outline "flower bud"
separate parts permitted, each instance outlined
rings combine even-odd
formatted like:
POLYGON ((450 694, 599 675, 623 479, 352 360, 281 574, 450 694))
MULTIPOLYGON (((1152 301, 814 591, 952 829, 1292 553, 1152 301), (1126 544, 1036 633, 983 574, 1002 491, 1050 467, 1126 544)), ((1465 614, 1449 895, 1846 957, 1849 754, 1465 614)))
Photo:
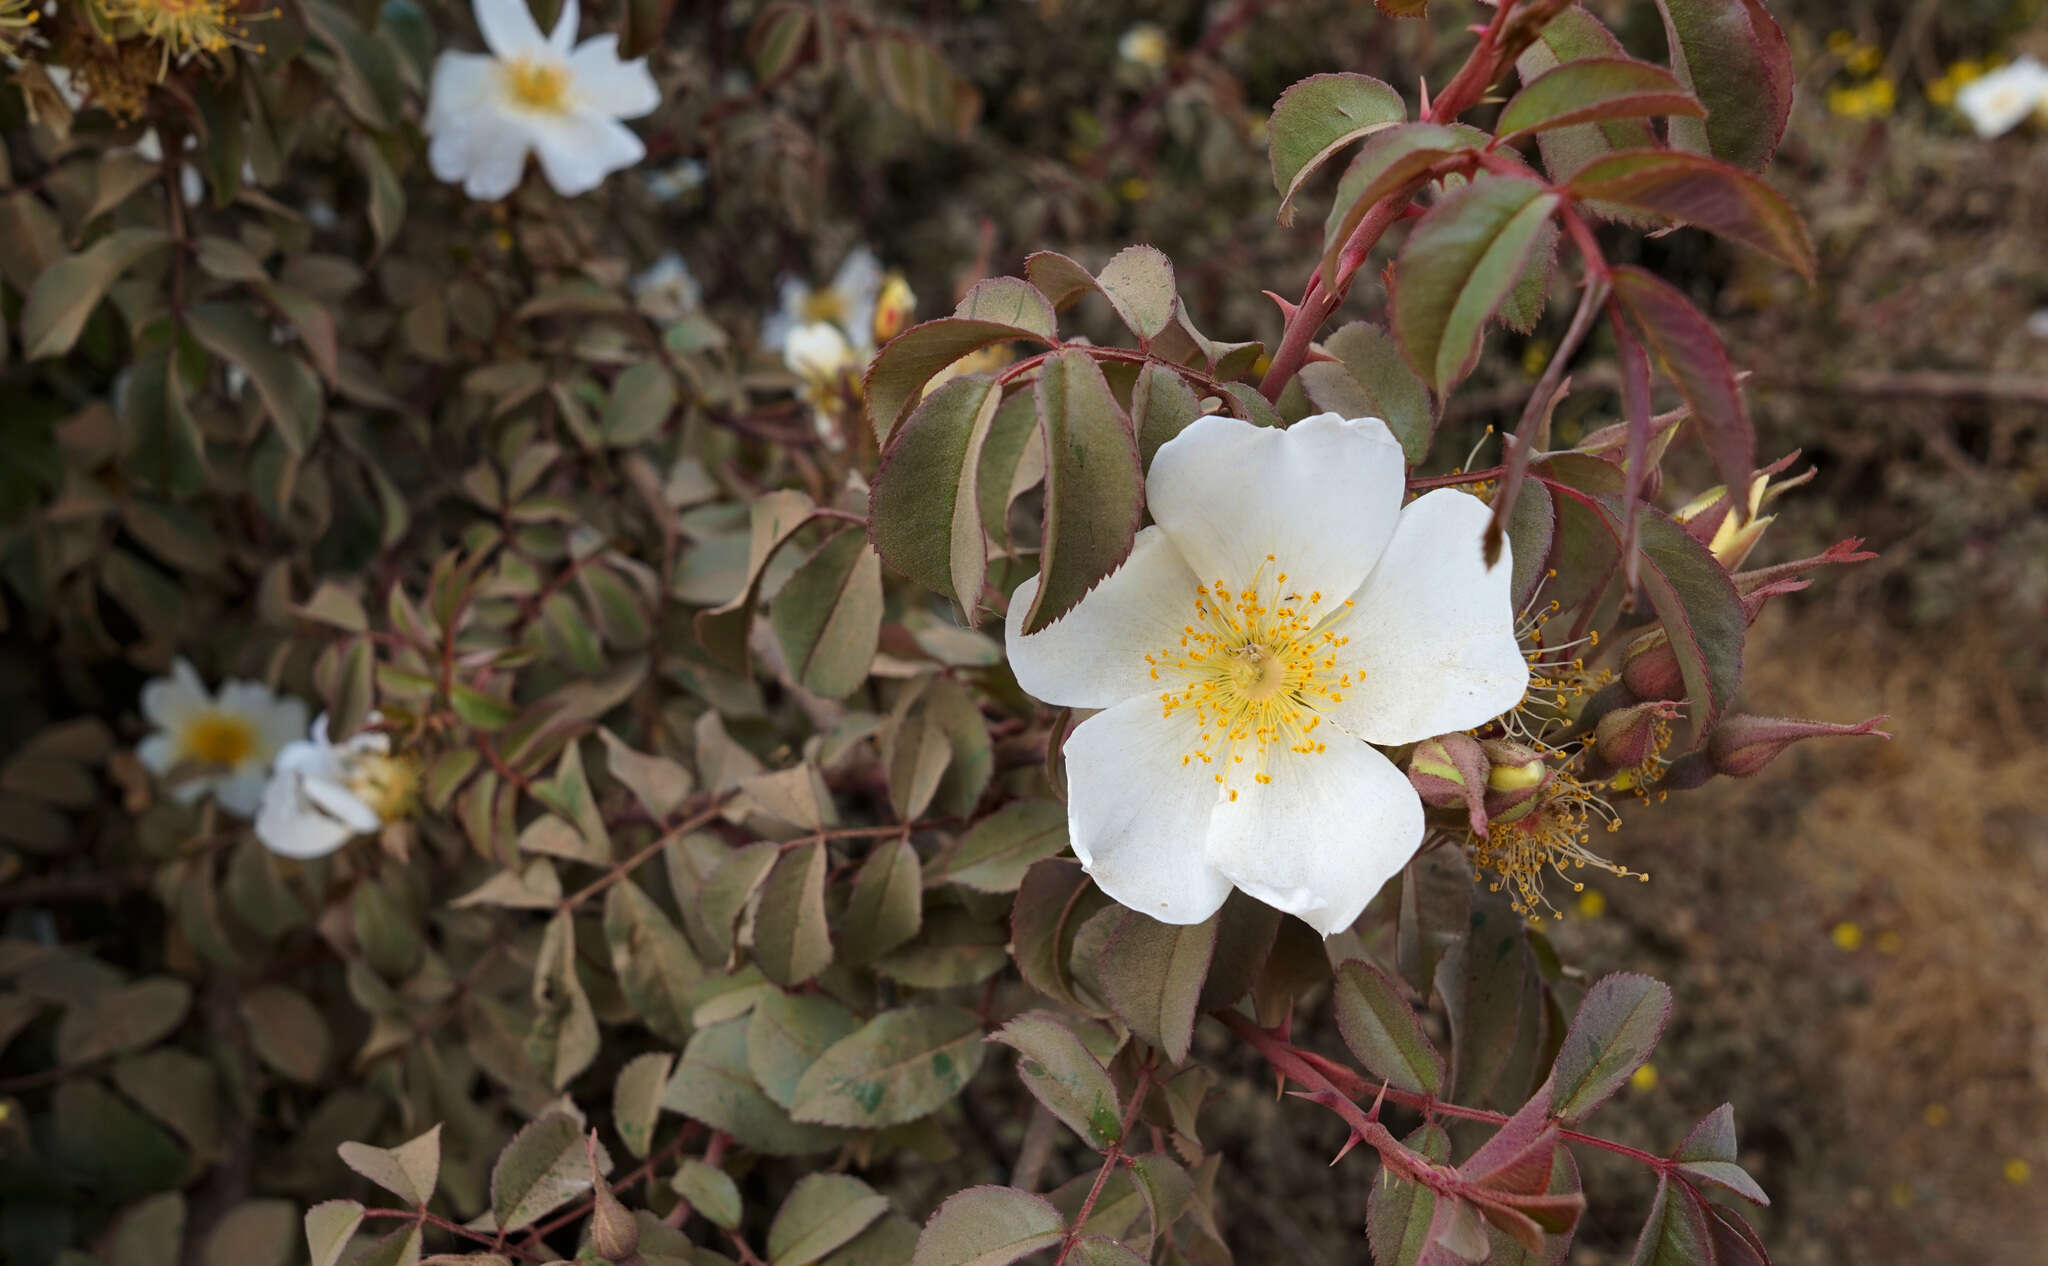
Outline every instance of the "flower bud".
POLYGON ((1523 744, 1507 740, 1490 740, 1481 744, 1490 764, 1487 779, 1486 812, 1492 821, 1513 822, 1527 815, 1539 800, 1555 773, 1541 753, 1523 744))
POLYGON ((1488 821, 1484 805, 1491 763, 1480 743, 1466 734, 1454 733, 1426 740, 1416 746, 1409 759, 1408 777, 1426 806, 1443 809, 1465 807, 1473 834, 1486 836, 1488 821))
POLYGON ((1680 700, 1686 695, 1683 675, 1668 636, 1661 628, 1653 628, 1636 637, 1624 651, 1621 678, 1629 691, 1637 700, 1680 700))
POLYGON ((610 1262, 621 1262, 635 1255, 640 1239, 640 1229, 635 1216, 622 1205, 599 1170, 596 1158, 595 1133, 586 1140, 595 1196, 590 1225, 590 1247, 601 1257, 610 1262))
POLYGON ((1679 704, 1654 699, 1615 710, 1602 717, 1594 729, 1593 745, 1600 758, 1615 769, 1638 769, 1659 755, 1670 743, 1671 731, 1668 722, 1680 712, 1679 704))
POLYGON ((908 328, 914 313, 916 298, 902 274, 891 271, 884 280, 878 295, 872 321, 871 335, 876 347, 886 343, 908 328))
POLYGON ((1723 722, 1708 740, 1707 756, 1715 772, 1737 777, 1747 777, 1763 769, 1792 744, 1810 738, 1826 736, 1872 735, 1887 739, 1892 736, 1876 728, 1890 718, 1880 716, 1852 725, 1772 717, 1736 715, 1723 722))

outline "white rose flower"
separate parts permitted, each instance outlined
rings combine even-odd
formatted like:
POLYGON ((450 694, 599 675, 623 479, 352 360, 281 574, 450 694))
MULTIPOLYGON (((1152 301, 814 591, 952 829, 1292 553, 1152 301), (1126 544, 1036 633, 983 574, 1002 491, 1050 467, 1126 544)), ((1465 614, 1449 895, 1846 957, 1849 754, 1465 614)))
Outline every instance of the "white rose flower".
POLYGON ((245 818, 256 812, 273 756, 305 730, 307 706, 297 699, 281 698, 260 683, 236 679, 224 680, 217 695, 210 695, 191 664, 182 657, 174 661, 171 676, 147 682, 141 694, 141 711, 156 729, 136 749, 141 764, 160 777, 173 774, 172 795, 188 804, 209 793, 222 808, 245 818))
POLYGON ((1236 887, 1331 934, 1348 927, 1421 843, 1424 809, 1405 775, 1373 745, 1396 745, 1482 725, 1519 704, 1529 673, 1515 636, 1508 555, 1486 568, 1480 544, 1491 508, 1460 490, 1433 491, 1403 508, 1403 452, 1382 421, 1321 414, 1279 431, 1217 416, 1201 417, 1157 452, 1146 485, 1154 525, 1139 532, 1128 560, 1051 627, 1027 637, 1020 628, 1039 586, 1034 576, 1012 595, 1007 623, 1009 662, 1025 690, 1055 705, 1102 710, 1077 726, 1065 744, 1071 846, 1105 894, 1164 923, 1205 921, 1236 887))
POLYGON ((2032 56, 2022 56, 2011 63, 1977 78, 1959 90, 1956 96, 1956 105, 1982 139, 1991 139, 2010 131, 2037 109, 2048 104, 2048 68, 2032 56))
POLYGON ((329 740, 327 715, 323 714, 313 724, 310 738, 290 743, 277 757, 275 772, 263 792, 255 829, 260 842, 279 855, 302 860, 326 856, 357 836, 372 833, 409 810, 417 787, 416 771, 408 762, 391 756, 388 735, 366 729, 338 745, 329 740))
POLYGON ((790 337, 799 327, 824 322, 836 325, 851 347, 863 357, 872 347, 872 331, 877 302, 884 284, 884 271, 873 251, 859 246, 843 261, 829 286, 817 291, 796 277, 785 277, 779 286, 777 311, 769 315, 763 324, 762 343, 771 350, 784 353, 790 337))
POLYGON ((430 139, 429 161, 437 178, 460 183, 471 198, 488 201, 504 198, 519 185, 528 152, 536 154, 548 182, 560 194, 573 197, 595 188, 609 173, 637 164, 646 153, 641 140, 618 120, 646 115, 660 104, 659 92, 642 59, 623 63, 618 56, 616 35, 601 35, 572 48, 578 23, 578 0, 567 0, 553 33, 544 38, 524 0, 476 0, 475 13, 490 54, 443 51, 434 69, 424 127, 430 139))

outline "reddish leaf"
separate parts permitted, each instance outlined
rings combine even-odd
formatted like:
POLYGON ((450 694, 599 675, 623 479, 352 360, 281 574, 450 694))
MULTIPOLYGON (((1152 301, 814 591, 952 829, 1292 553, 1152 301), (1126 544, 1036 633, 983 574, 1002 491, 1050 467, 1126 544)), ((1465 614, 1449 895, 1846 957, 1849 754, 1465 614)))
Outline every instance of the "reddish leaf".
MULTIPOLYGON (((1575 4, 1562 10, 1544 27, 1539 36, 1517 60, 1517 70, 1525 85, 1561 65, 1585 59, 1613 59, 1627 57, 1622 44, 1595 16, 1575 4)), ((1554 180, 1564 180, 1595 158, 1615 151, 1651 147, 1659 140, 1649 123, 1641 118, 1618 118, 1540 132, 1536 137, 1545 168, 1554 180)))
POLYGON ((1747 488, 1755 466, 1755 435, 1724 345, 1709 320, 1676 288, 1640 268, 1625 266, 1613 270, 1613 302, 1626 312, 1664 372, 1678 388, 1697 421, 1723 484, 1729 488, 1747 488))
POLYGON ((1672 63, 1678 77, 1708 109, 1705 120, 1673 119, 1670 140, 1675 148, 1712 155, 1752 170, 1760 170, 1769 162, 1785 130, 1793 102, 1795 77, 1788 42, 1761 0, 1658 0, 1665 22, 1672 63))
POLYGON ((1759 178, 1737 166, 1701 155, 1656 149, 1620 152, 1590 162, 1573 176, 1567 187, 1573 196, 1645 214, 1670 223, 1697 226, 1786 263, 1811 281, 1817 268, 1814 249, 1800 216, 1784 197, 1759 178))
POLYGON ((1397 125, 1374 135, 1363 146, 1344 175, 1325 226, 1325 252, 1320 271, 1326 286, 1335 275, 1339 251, 1354 229, 1376 203, 1423 178, 1434 166, 1483 147, 1491 139, 1483 132, 1464 126, 1422 122, 1397 125))
POLYGON ((1627 58, 1593 58, 1566 62, 1532 80, 1502 111, 1495 128, 1501 141, 1546 130, 1619 118, 1673 115, 1702 116, 1705 110, 1667 70, 1627 58))
POLYGON ((1403 352, 1418 374, 1440 394, 1462 379, 1477 361, 1484 329, 1511 293, 1558 205, 1560 196, 1533 180, 1485 176, 1443 197, 1418 224, 1402 249, 1396 265, 1392 321, 1403 352))
POLYGON ((1049 340, 1038 331, 997 321, 951 317, 925 322, 899 335, 877 354, 866 375, 863 398, 877 438, 886 443, 904 417, 921 398, 926 383, 941 370, 959 358, 988 345, 1015 340, 1046 344, 1049 340))
POLYGON ((1667 1024, 1671 1005, 1671 990, 1660 982, 1643 975, 1622 973, 1603 977, 1587 993, 1557 1055, 1551 1079, 1555 1090, 1554 1116, 1565 1122, 1584 1118, 1619 1089, 1650 1055, 1667 1024))
POLYGON ((1697 1195, 1682 1183, 1674 1183, 1668 1178, 1661 1178, 1649 1215, 1640 1234, 1630 1266, 1715 1266, 1717 1259, 1708 1217, 1697 1195))
POLYGON ((1094 360, 1080 350, 1065 350, 1046 359, 1036 382, 1036 407, 1045 445, 1047 468, 1039 587, 1022 627, 1025 633, 1038 632, 1065 614, 1128 556, 1143 509, 1143 480, 1137 443, 1130 423, 1094 360))

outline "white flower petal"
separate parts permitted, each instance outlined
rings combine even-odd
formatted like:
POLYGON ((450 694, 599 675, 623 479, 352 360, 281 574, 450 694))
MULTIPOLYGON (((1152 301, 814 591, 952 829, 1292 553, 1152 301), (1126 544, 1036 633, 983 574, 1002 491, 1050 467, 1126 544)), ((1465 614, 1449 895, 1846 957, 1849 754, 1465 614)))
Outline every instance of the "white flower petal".
POLYGON ((357 832, 366 833, 380 829, 383 820, 377 813, 340 782, 317 776, 306 776, 301 779, 300 793, 305 800, 357 832))
POLYGON ((1021 686, 1034 696, 1059 706, 1105 708, 1141 696, 1157 709, 1156 697, 1169 685, 1153 678, 1145 656, 1178 647, 1185 625, 1193 616, 1197 580, 1165 532, 1156 526, 1138 532, 1129 558, 1057 622, 1035 635, 1021 634, 1022 621, 1039 589, 1038 575, 1025 580, 1011 597, 1005 624, 1009 662, 1021 686))
POLYGON ((568 57, 574 45, 580 19, 579 0, 566 0, 561 10, 555 27, 548 37, 549 46, 560 57, 568 57))
POLYGON ((645 157, 644 145, 632 131, 611 117, 588 110, 575 110, 563 115, 536 121, 533 134, 535 151, 550 185, 562 196, 576 196, 596 188, 611 172, 631 166, 645 157))
POLYGON ((447 50, 439 55, 434 65, 429 94, 429 103, 423 126, 431 136, 448 126, 460 124, 471 112, 484 108, 494 92, 501 72, 498 60, 488 55, 447 50))
POLYGON ((1131 699, 1080 724, 1069 737, 1064 750, 1068 775, 1070 841, 1076 854, 1103 892, 1127 907, 1166 923, 1197 924, 1216 912, 1230 892, 1230 880, 1203 861, 1200 847, 1220 791, 1201 767, 1183 767, 1188 727, 1165 721, 1154 699, 1131 699))
POLYGON ((150 773, 160 776, 169 771, 177 761, 176 743, 168 733, 157 732, 148 736, 138 744, 135 753, 138 760, 150 773))
POLYGON ((616 35, 605 34, 584 42, 568 58, 575 97, 594 110, 619 118, 634 118, 653 112, 660 104, 660 93, 643 57, 626 63, 618 57, 616 35))
POLYGON ((1383 422, 1376 419, 1346 420, 1326 412, 1281 431, 1215 415, 1198 418, 1156 453, 1146 484, 1150 511, 1203 580, 1243 589, 1263 567, 1269 585, 1281 571, 1289 575, 1290 589, 1323 591, 1328 602, 1359 587, 1391 537, 1404 489, 1405 464, 1401 449, 1383 422))
MULTIPOLYGON (((545 52, 548 46, 525 0, 475 0, 474 11, 483 39, 492 52, 501 60, 528 57, 545 52)), ((565 6, 562 18, 573 23, 575 13, 573 2, 565 6)))
POLYGON ((1402 511, 1393 538, 1372 574, 1330 628, 1350 640, 1340 653, 1340 665, 1355 675, 1341 702, 1323 709, 1328 718, 1350 734, 1374 743, 1399 744, 1478 726, 1516 707, 1526 691, 1529 671, 1516 640, 1510 587, 1511 557, 1507 547, 1493 568, 1485 568, 1481 540, 1492 509, 1473 495, 1444 488, 1417 499, 1402 511))
POLYGON ((342 823, 303 805, 298 795, 295 777, 281 775, 273 779, 265 791, 256 821, 256 833, 263 846, 283 856, 304 860, 327 855, 342 847, 355 833, 342 823))
POLYGON ((1209 862, 1251 896, 1303 919, 1327 937, 1350 926, 1386 881, 1399 872, 1423 840, 1424 818, 1421 801, 1404 774, 1375 748, 1334 735, 1323 752, 1306 756, 1277 749, 1269 765, 1270 784, 1249 783, 1236 801, 1216 804, 1205 846, 1209 862))
POLYGON ((466 195, 480 201, 496 201, 509 195, 519 184, 531 142, 527 131, 507 119, 487 115, 447 128, 433 137, 429 150, 430 163, 437 177, 445 181, 462 183, 466 195))
POLYGON ((190 662, 179 656, 173 663, 170 677, 153 679, 144 686, 140 700, 141 711, 147 720, 160 729, 178 730, 195 714, 212 706, 212 698, 190 662))
POLYGON ((2013 129, 2035 110, 2048 101, 2048 67, 2028 55, 1973 80, 1957 91, 1956 104, 1982 139, 1992 139, 2013 129))
POLYGON ((213 787, 213 798, 220 807, 240 817, 251 818, 258 813, 268 782, 266 772, 261 764, 251 764, 238 769, 233 775, 217 780, 213 787))

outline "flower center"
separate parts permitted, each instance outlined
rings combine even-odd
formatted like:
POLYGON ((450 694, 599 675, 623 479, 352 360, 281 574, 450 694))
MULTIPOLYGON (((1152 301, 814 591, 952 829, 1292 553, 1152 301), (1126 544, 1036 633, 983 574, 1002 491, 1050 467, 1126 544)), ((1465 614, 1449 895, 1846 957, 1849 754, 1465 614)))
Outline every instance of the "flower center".
POLYGON ((827 322, 838 323, 847 315, 848 305, 845 297, 833 288, 810 292, 803 302, 802 313, 806 322, 827 322))
POLYGON ((565 111, 568 103, 570 76, 565 66, 520 58, 507 63, 505 69, 507 90, 516 103, 528 109, 541 112, 558 113, 565 111))
POLYGON ((350 774, 347 789, 386 822, 403 818, 411 813, 419 786, 419 771, 413 762, 404 758, 372 752, 361 754, 349 763, 350 774))
POLYGON ((230 713, 210 711, 200 714, 188 723, 179 737, 180 749, 184 759, 211 766, 233 769, 253 754, 257 747, 256 729, 246 718, 230 713))
POLYGON ((1146 656, 1152 679, 1170 684, 1160 697, 1164 717, 1190 716, 1197 739, 1181 764, 1203 763, 1234 802, 1239 790, 1231 785, 1247 764, 1255 782, 1269 785, 1268 752, 1277 745, 1302 756, 1321 753, 1326 745, 1314 738, 1323 706, 1340 702, 1357 677, 1339 668, 1337 652, 1349 641, 1328 627, 1342 607, 1328 606, 1320 590, 1305 595, 1288 587, 1289 575, 1281 571, 1268 582, 1264 565, 1243 588, 1233 589, 1222 581, 1196 587, 1194 619, 1185 626, 1177 644, 1146 656))

